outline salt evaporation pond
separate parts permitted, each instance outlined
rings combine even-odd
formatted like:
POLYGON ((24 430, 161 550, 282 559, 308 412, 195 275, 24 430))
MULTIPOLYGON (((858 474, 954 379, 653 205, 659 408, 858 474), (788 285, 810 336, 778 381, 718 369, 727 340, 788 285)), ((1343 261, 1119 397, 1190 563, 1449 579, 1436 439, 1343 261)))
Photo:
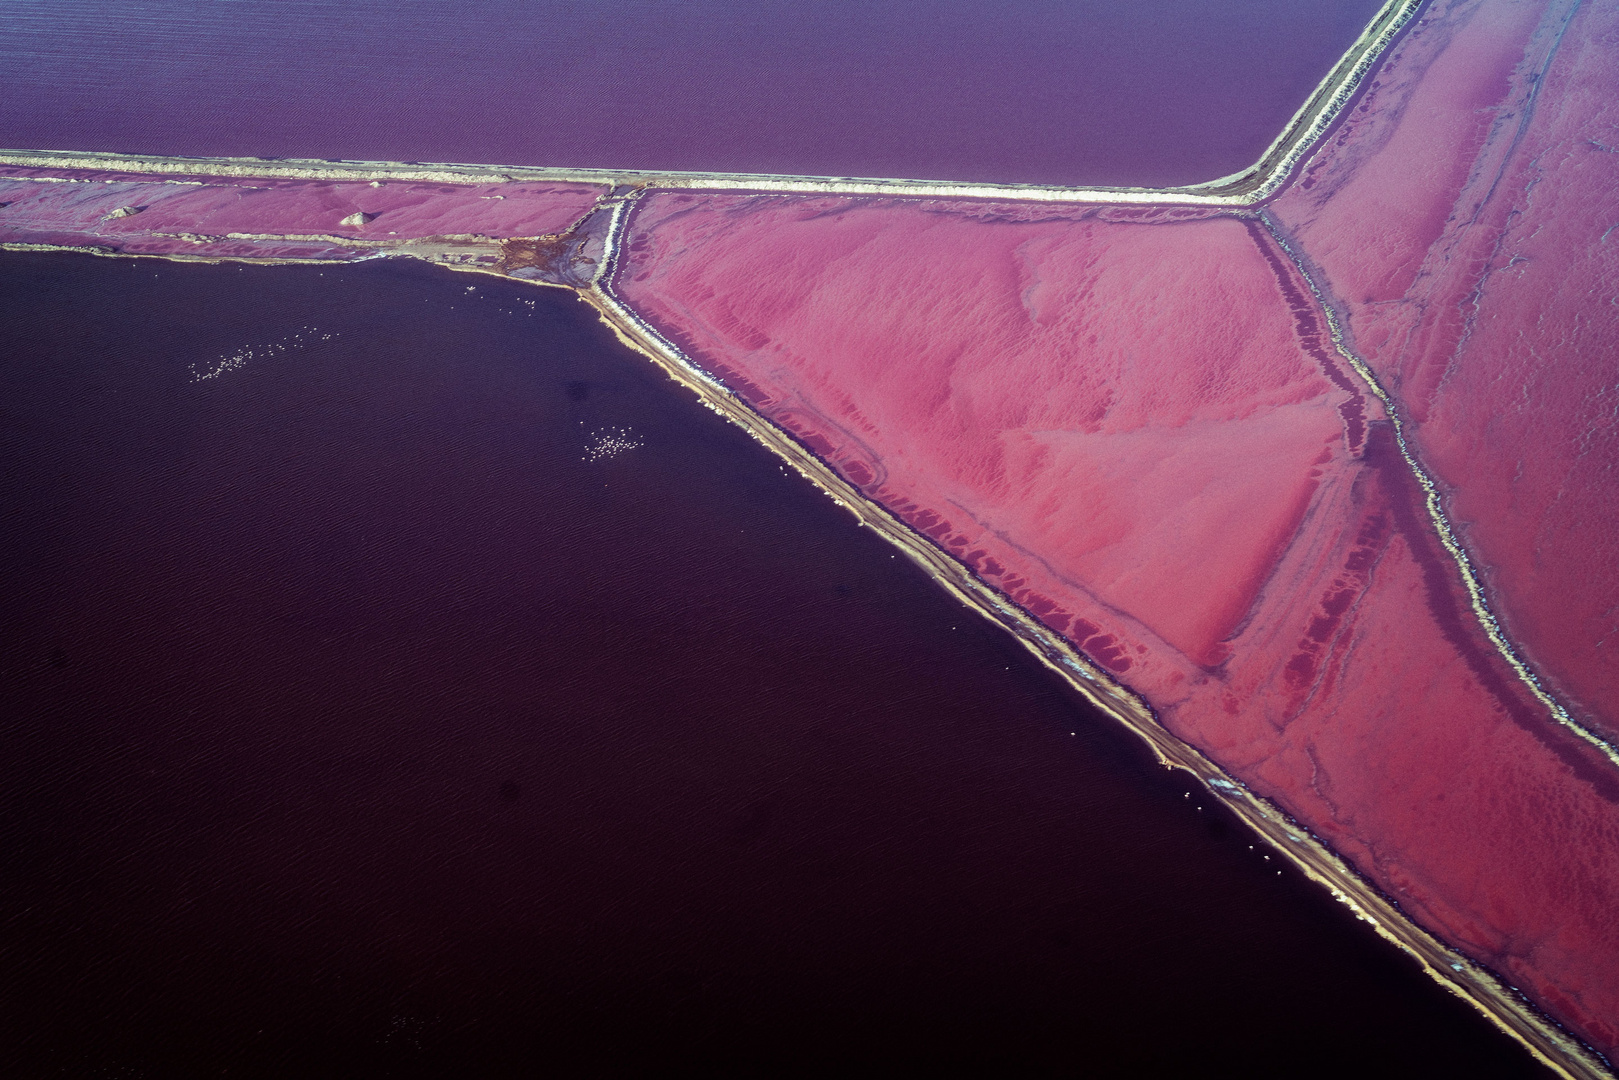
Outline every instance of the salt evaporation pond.
POLYGON ((307 0, 271 5, 148 0, 116 9, 25 0, 9 7, 0 53, 8 89, 0 104, 0 146, 155 154, 483 162, 518 165, 897 177, 1053 184, 1181 184, 1211 180, 1252 165, 1380 6, 1375 0, 1252 0, 1228 5, 1189 0, 969 3, 962 0, 766 0, 741 8, 724 0, 683 3, 507 0, 478 3, 307 0))
POLYGON ((22 1075, 529 1075, 547 1068, 627 1069, 679 1063, 788 1071, 876 1063, 1032 1070, 1202 1071, 1222 1060, 1250 1075, 1534 1075, 1529 1059, 1316 888, 1249 847, 1252 837, 1073 696, 1005 633, 969 613, 776 459, 623 349, 571 295, 412 265, 243 268, 11 253, 0 257, 7 437, 0 668, 7 711, 0 840, 11 857, 0 901, 6 958, 0 1030, 22 1075))

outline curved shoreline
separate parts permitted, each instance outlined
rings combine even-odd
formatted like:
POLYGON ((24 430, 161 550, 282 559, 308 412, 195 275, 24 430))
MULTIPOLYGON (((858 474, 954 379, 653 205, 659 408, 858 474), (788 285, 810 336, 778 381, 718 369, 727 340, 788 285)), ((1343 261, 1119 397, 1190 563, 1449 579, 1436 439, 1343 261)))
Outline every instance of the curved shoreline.
POLYGON ((643 188, 783 193, 1002 199, 1061 204, 1131 203, 1237 207, 1252 205, 1273 196, 1359 90, 1364 79, 1427 0, 1388 0, 1253 165, 1234 174, 1195 184, 1162 188, 1098 187, 949 182, 884 178, 793 176, 760 174, 568 168, 472 164, 147 156, 110 153, 0 148, 0 166, 139 174, 332 180, 386 180, 467 183, 485 183, 524 180, 594 184, 643 188))

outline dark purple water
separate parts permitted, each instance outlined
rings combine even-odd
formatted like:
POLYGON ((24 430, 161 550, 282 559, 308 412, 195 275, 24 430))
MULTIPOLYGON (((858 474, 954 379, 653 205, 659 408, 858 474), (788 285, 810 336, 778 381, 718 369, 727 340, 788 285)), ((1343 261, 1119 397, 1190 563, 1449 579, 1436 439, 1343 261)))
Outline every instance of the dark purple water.
POLYGON ((402 264, 248 269, 13 253, 0 256, 0 853, 0 1038, 8 1077, 601 1075, 688 1068, 818 1075, 893 1066, 1022 1075, 1533 1076, 1524 1054, 1313 886, 1250 849, 1247 835, 1080 702, 1001 631, 965 611, 841 510, 623 348, 571 296, 402 264), (593 436, 614 431, 637 447, 589 461, 593 436))
POLYGON ((654 0, 290 0, 276 4, 148 0, 98 3, 22 0, 7 5, 0 40, 0 146, 190 155, 286 156, 929 178, 974 181, 1163 185, 1211 180, 1251 165, 1378 8, 1378 0, 1023 0, 1000 4, 951 0, 688 0, 679 4, 654 0))

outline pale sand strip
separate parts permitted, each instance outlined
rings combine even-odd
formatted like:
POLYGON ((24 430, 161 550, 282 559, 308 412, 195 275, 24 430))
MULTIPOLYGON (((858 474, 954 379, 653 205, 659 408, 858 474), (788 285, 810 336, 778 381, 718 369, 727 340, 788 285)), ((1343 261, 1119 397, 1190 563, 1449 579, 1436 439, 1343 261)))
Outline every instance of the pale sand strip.
POLYGON ((463 183, 491 183, 516 181, 561 182, 669 189, 748 191, 780 193, 999 199, 1051 203, 1138 203, 1244 207, 1272 196, 1339 114, 1394 38, 1412 19, 1424 0, 1389 0, 1307 99, 1258 161, 1240 172, 1200 184, 1159 189, 1133 187, 1102 188, 758 174, 605 170, 428 163, 326 161, 289 159, 149 157, 106 153, 17 149, 0 151, 0 165, 154 175, 333 180, 384 180, 463 183))

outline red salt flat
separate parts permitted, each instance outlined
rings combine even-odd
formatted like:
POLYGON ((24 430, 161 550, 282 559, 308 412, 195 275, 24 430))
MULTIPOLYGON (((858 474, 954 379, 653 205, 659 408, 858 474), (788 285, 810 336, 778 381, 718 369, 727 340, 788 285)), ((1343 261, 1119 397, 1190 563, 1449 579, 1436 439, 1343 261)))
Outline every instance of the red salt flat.
POLYGON ((1619 390, 1616 385, 1619 309, 1613 300, 1619 268, 1619 79, 1611 44, 1619 35, 1619 12, 1604 6, 1550 5, 1441 5, 1404 41, 1351 121, 1270 211, 1314 261, 1355 342, 1406 415, 1413 444, 1444 490, 1446 510, 1479 567, 1492 608, 1529 663, 1582 722, 1619 738, 1619 390))
MULTIPOLYGON (((1142 694, 1167 726, 1323 837, 1426 926, 1500 972, 1604 1052, 1619 1048, 1619 774, 1591 744, 1554 722, 1484 633, 1381 408, 1336 355, 1308 286, 1267 230, 1242 217, 1111 209, 1029 209, 966 203, 658 194, 641 199, 613 287, 638 313, 853 482, 1142 694)), ((1504 36, 1530 27, 1434 12, 1413 42, 1442 42, 1427 54, 1408 46, 1396 75, 1417 87, 1452 47, 1507 58, 1504 36)), ((1379 269, 1385 288, 1408 288, 1415 275, 1397 260, 1418 258, 1454 211, 1416 205, 1378 263, 1345 239, 1341 251, 1379 269)), ((1461 182, 1471 167, 1433 165, 1411 184, 1461 182)), ((1478 154, 1490 141, 1476 130, 1452 140, 1450 153, 1478 154)), ((1607 588, 1619 560, 1596 573, 1607 588)))
POLYGON ((932 205, 669 195, 651 197, 637 217, 637 241, 621 280, 624 296, 727 370, 766 390, 765 413, 811 442, 826 440, 848 476, 1035 608, 1042 598, 1069 612, 1102 608, 1086 618, 1120 642, 1117 656, 1094 644, 1102 662, 1121 672, 1146 665, 1174 684, 1219 657, 1222 640, 1249 608, 1274 551, 1296 529, 1324 451, 1344 433, 1339 392, 1294 343, 1294 319, 1276 299, 1276 278, 1242 223, 1231 219, 1128 226, 1105 223, 1096 211, 1067 214, 1060 224, 986 221, 991 211, 932 205), (1165 294, 1211 299, 1211 325, 1197 326, 1165 294), (1275 463, 1270 471, 1245 467, 1255 459, 1275 463))
POLYGON ((528 182, 457 184, 386 180, 380 182, 258 178, 187 178, 183 181, 149 179, 134 175, 7 167, 0 172, 0 219, 0 241, 73 244, 100 242, 126 252, 219 256, 252 253, 258 257, 342 258, 363 256, 366 243, 449 236, 528 237, 562 233, 590 209, 604 189, 588 185, 528 182), (250 238, 265 236, 310 237, 271 248, 250 238), (352 240, 350 247, 321 241, 322 236, 352 240), (138 213, 116 216, 127 207, 138 213))

